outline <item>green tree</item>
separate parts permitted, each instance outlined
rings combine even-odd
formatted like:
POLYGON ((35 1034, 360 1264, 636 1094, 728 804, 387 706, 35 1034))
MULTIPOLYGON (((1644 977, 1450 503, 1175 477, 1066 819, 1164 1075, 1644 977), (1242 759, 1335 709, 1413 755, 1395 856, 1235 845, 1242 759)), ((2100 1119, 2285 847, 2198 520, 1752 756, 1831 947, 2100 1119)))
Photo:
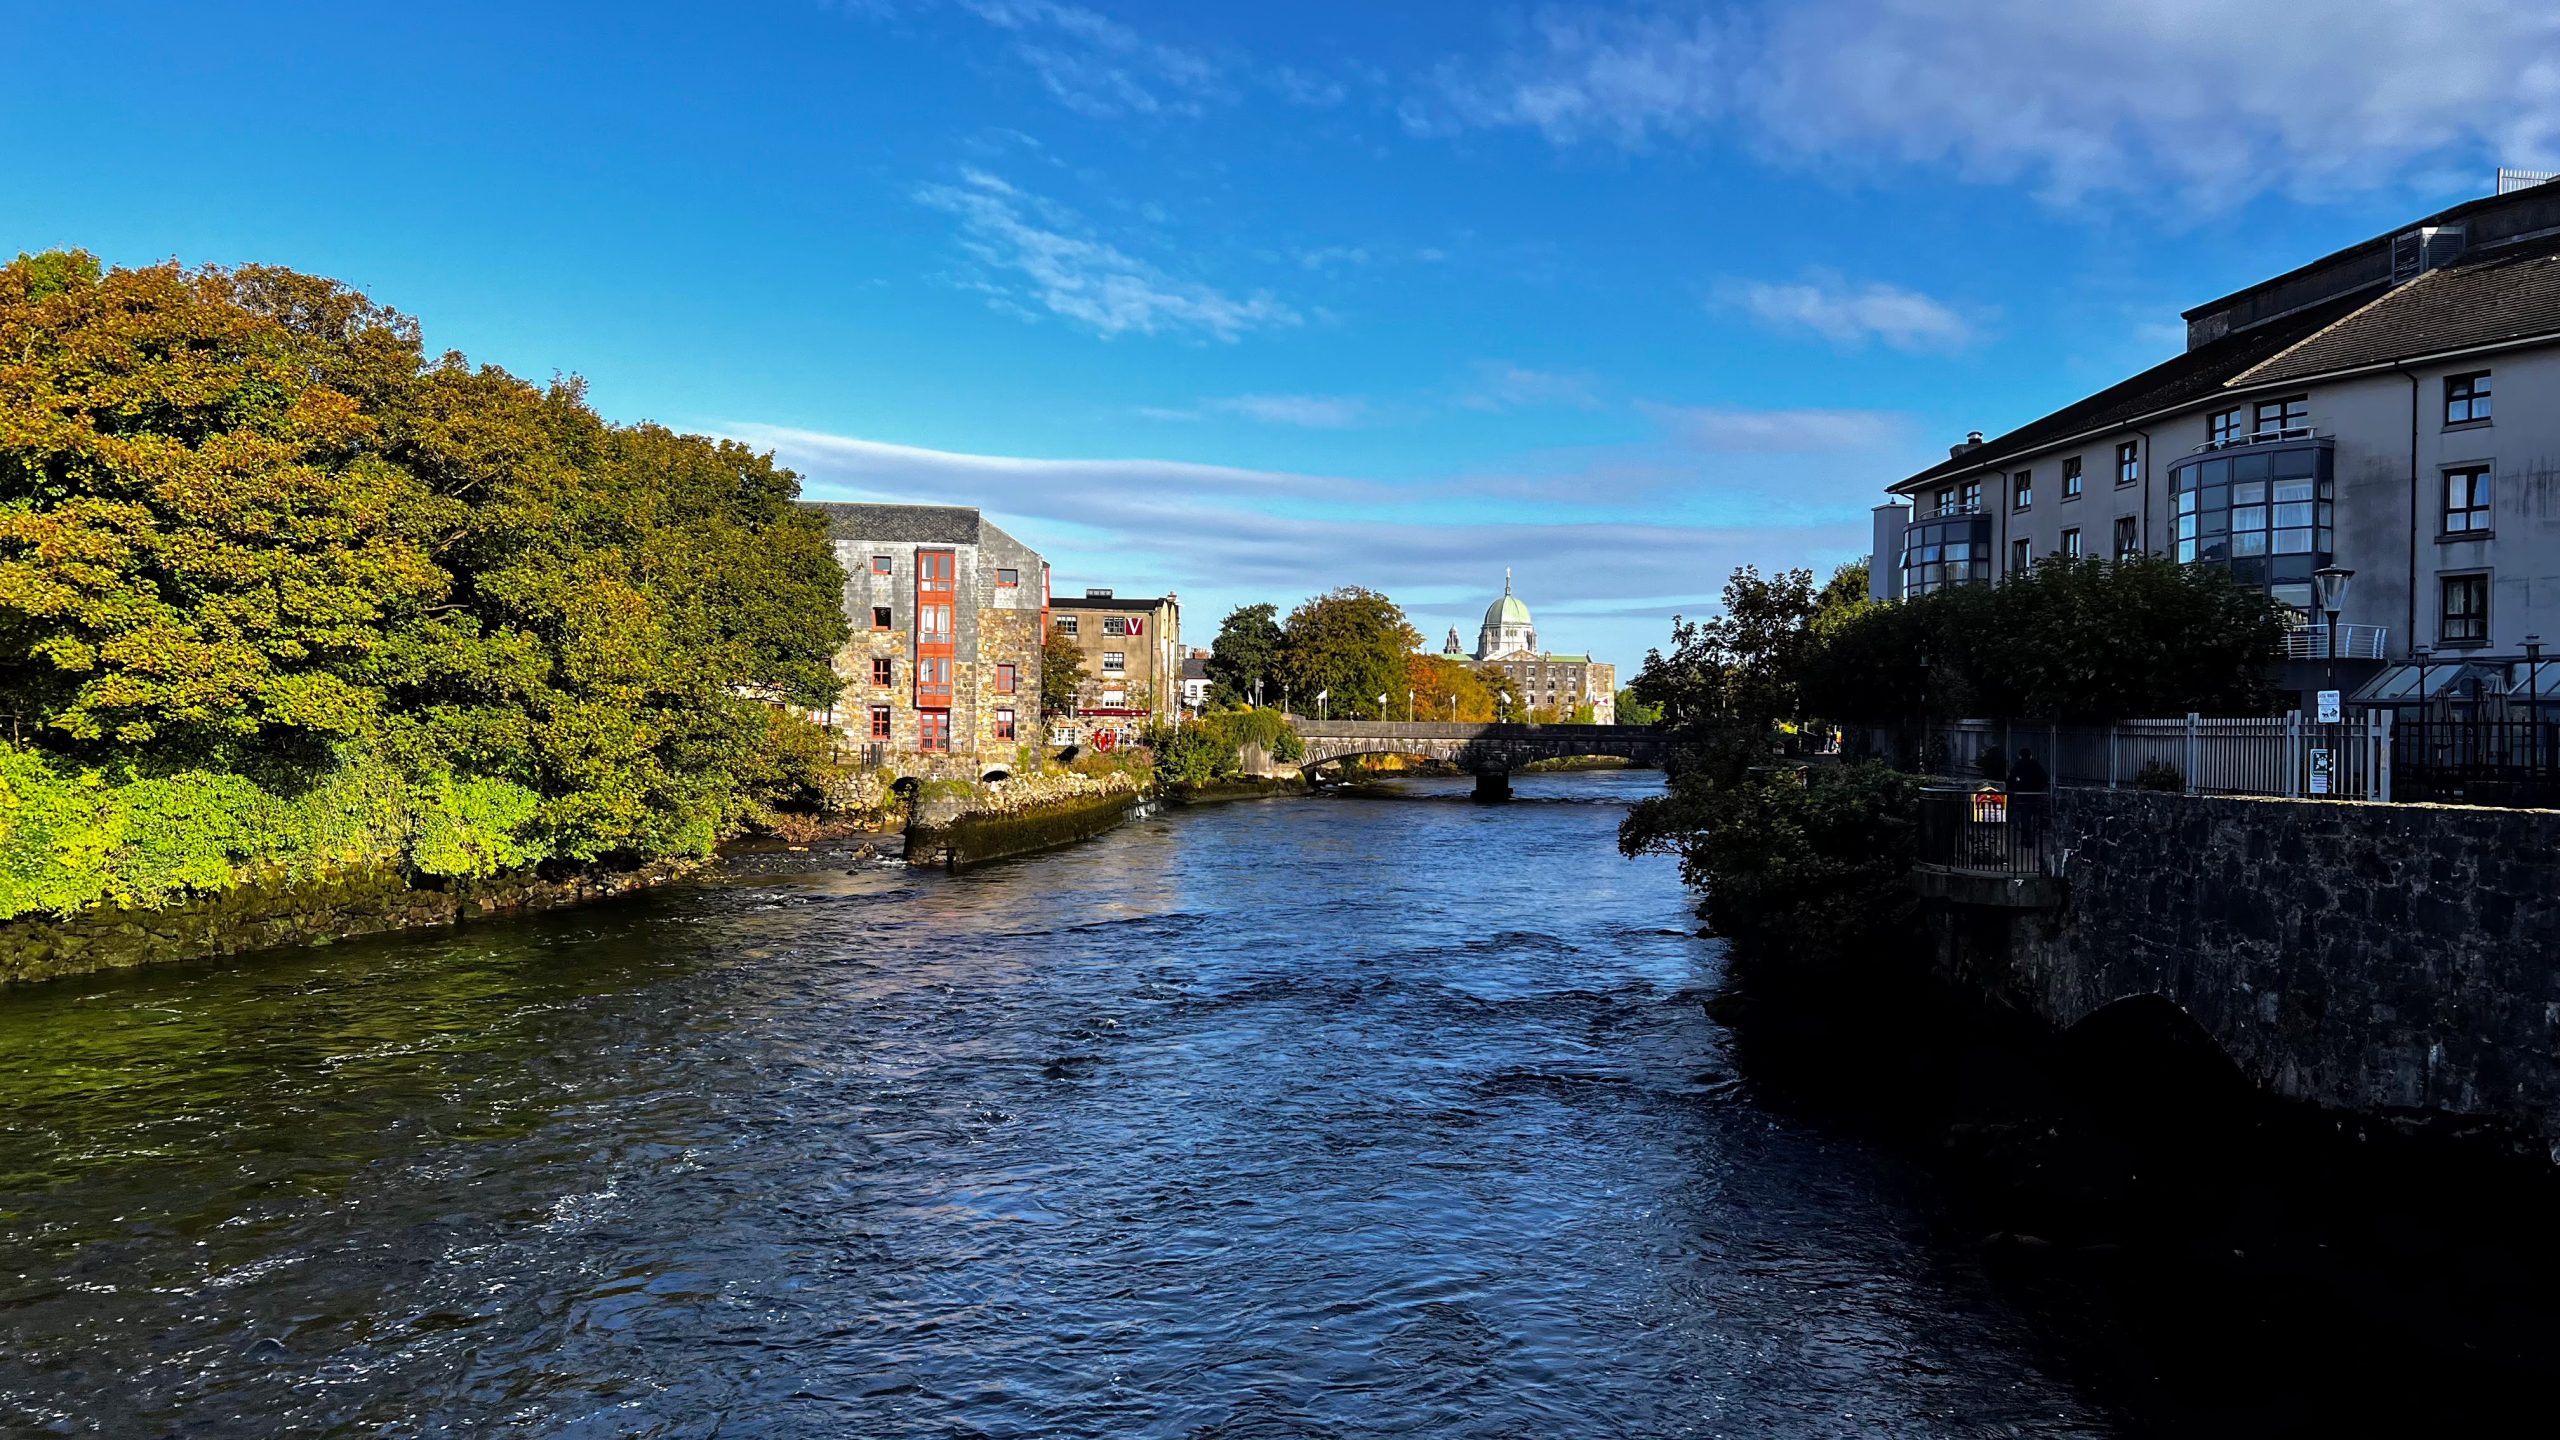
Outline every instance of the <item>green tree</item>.
POLYGON ((1620 688, 1616 693, 1615 713, 1619 724, 1650 726, 1659 723, 1662 713, 1659 707, 1643 701, 1631 686, 1620 688))
POLYGON ((1079 688, 1085 677, 1083 649, 1075 637, 1053 624, 1045 637, 1042 654, 1041 689, 1043 713, 1052 716, 1071 714, 1077 707, 1079 688))
POLYGON ((1252 702, 1257 684, 1263 687, 1266 699, 1278 699, 1280 653, 1284 639, 1274 604, 1256 604, 1239 607, 1226 615, 1214 640, 1205 667, 1213 684, 1210 704, 1223 707, 1252 702))
POLYGON ((1379 694, 1399 695, 1406 687, 1407 657, 1420 647, 1421 638, 1398 606, 1383 594, 1357 587, 1345 587, 1303 602, 1290 616, 1284 630, 1279 670, 1290 694, 1300 707, 1312 706, 1316 695, 1329 691, 1332 710, 1337 713, 1373 715, 1379 694))

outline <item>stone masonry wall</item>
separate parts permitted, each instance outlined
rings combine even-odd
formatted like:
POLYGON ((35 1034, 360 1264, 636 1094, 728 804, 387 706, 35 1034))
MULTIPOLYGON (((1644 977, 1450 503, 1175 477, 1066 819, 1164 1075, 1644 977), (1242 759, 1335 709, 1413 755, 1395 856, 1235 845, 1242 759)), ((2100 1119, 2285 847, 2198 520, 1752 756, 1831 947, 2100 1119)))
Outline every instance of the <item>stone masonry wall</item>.
POLYGON ((2059 916, 2019 915, 2010 922, 2002 973, 1976 973, 2061 1028, 2119 1000, 2154 994, 2181 1008, 2246 1072, 2273 1093, 2340 1109, 2496 1119, 2537 1137, 2560 1159, 2560 812, 2185 796, 2132 791, 2068 790, 2055 794, 2052 821, 2069 895, 2059 916))

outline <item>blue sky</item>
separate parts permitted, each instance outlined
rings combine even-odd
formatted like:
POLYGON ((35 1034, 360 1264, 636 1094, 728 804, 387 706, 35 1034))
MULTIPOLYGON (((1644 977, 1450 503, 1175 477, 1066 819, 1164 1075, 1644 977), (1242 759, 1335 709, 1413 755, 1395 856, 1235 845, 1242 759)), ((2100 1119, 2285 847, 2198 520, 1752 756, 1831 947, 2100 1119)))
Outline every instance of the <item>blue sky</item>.
POLYGON ((1704 613, 1733 564, 1826 566, 1860 554, 1876 492, 1974 427, 1997 432, 2175 351, 2180 309, 2487 188, 2495 165, 2560 165, 2560 8, 2501 0, 2307 6, 2251 0, 1800 0, 1784 5, 1210 5, 1112 0, 730 0, 726 3, 151 4, 12 6, 13 82, 0 91, 0 250, 85 246, 113 263, 270 261, 340 278, 424 320, 429 342, 534 377, 577 371, 608 415, 736 435, 776 449, 819 495, 979 504, 1051 556, 1062 589, 1180 590, 1198 644, 1228 606, 1359 582, 1394 594, 1429 635, 1473 627, 1510 566, 1549 643, 1633 666, 1678 612, 1704 613))

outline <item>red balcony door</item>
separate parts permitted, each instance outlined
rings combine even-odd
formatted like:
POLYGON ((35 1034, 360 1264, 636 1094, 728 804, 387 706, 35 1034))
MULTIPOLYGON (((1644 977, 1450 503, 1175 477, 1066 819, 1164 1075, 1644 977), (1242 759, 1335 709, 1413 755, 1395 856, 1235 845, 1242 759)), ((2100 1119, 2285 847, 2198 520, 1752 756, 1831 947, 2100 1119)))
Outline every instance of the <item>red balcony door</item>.
POLYGON ((949 550, 919 550, 916 557, 915 652, 914 702, 919 712, 940 712, 925 715, 920 734, 926 737, 925 750, 949 750, 950 712, 953 697, 953 667, 956 656, 956 552, 949 550))

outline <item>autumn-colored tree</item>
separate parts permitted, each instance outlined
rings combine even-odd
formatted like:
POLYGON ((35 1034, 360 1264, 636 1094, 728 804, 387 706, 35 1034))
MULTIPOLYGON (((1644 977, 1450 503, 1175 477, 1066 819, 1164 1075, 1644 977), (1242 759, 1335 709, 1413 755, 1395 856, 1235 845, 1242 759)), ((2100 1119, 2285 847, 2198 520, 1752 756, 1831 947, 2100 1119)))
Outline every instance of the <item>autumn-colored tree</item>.
POLYGON ((1466 662, 1449 656, 1416 652, 1408 658, 1407 688, 1413 692, 1416 719, 1485 723, 1495 719, 1495 697, 1477 670, 1466 662))
MULTIPOLYGON (((408 795, 407 852, 391 857, 436 874, 541 860, 699 851, 764 795, 802 789, 816 748, 775 705, 819 708, 834 697, 842 579, 820 523, 796 504, 796 477, 742 446, 599 418, 573 380, 540 387, 450 354, 426 364, 416 323, 332 282, 270 267, 106 270, 82 253, 52 253, 0 266, 0 682, 22 743, 14 785, 32 796, 76 769, 179 788, 110 827, 147 853, 153 826, 185 813, 195 847, 271 845, 274 815, 208 819, 306 794, 378 792, 336 777, 370 765, 408 795)), ((398 832, 373 812, 330 844, 398 832)), ((77 786, 49 825, 79 829, 77 786)), ((187 886, 221 867, 191 851, 187 886)), ((0 820, 0 852, 26 838, 0 820)))

